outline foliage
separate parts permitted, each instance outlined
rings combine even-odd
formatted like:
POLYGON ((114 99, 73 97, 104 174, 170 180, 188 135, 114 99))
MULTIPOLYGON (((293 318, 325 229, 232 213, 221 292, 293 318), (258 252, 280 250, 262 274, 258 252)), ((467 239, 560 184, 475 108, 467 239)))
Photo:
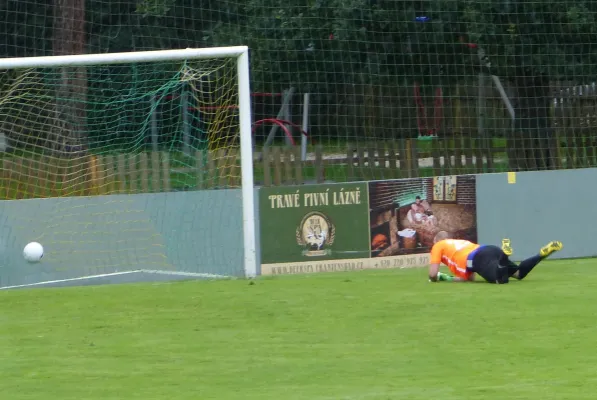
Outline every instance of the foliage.
POLYGON ((257 82, 278 82, 282 85, 299 85, 350 83, 380 83, 405 79, 447 78, 453 80, 465 77, 478 67, 476 51, 466 46, 470 41, 486 50, 497 74, 508 77, 517 76, 521 68, 557 79, 567 79, 591 76, 597 57, 592 38, 597 28, 596 19, 597 1, 554 1, 546 0, 532 2, 512 1, 429 1, 420 6, 420 1, 324 0, 302 1, 292 0, 282 3, 266 0, 252 0, 245 3, 244 12, 247 17, 243 25, 220 24, 214 27, 214 45, 229 44, 231 38, 243 36, 254 51, 253 64, 260 77, 257 82), (416 22, 416 17, 429 17, 428 22, 416 22))
MULTIPOLYGON (((277 82, 281 86, 292 84, 308 86, 318 83, 344 83, 383 82, 413 76, 460 76, 477 62, 469 49, 460 42, 460 38, 477 43, 486 49, 494 66, 504 75, 514 76, 518 67, 530 67, 536 72, 559 78, 588 76, 597 61, 597 56, 592 39, 597 32, 597 0, 529 1, 516 0, 482 1, 461 0, 457 1, 309 0, 290 0, 283 2, 269 0, 221 1, 177 0, 127 0, 116 2, 101 0, 86 0, 87 52, 104 52, 191 47, 211 45, 236 45, 246 43, 252 48, 252 60, 259 86, 277 82), (416 16, 426 16, 430 21, 422 23, 414 21, 416 16)), ((5 56, 44 55, 51 53, 51 35, 53 24, 52 5, 46 1, 27 0, 16 2, 6 2, 1 10, 0 28, 8 34, 0 38, 5 56)))
MULTIPOLYGON (((570 80, 585 84, 593 80, 597 56, 594 37, 597 32, 597 0, 538 0, 531 2, 519 0, 285 0, 123 0, 116 2, 104 0, 85 0, 85 32, 84 43, 65 47, 95 53, 247 44, 251 48, 252 87, 255 92, 279 92, 293 85, 300 92, 310 92, 317 96, 313 101, 323 104, 340 104, 351 101, 340 97, 349 90, 365 98, 375 88, 410 86, 415 80, 430 88, 440 84, 448 90, 457 83, 470 83, 480 66, 476 49, 483 48, 489 57, 493 72, 515 83, 521 97, 552 80, 570 80)), ((53 3, 39 0, 3 1, 0 8, 1 47, 5 57, 52 55, 52 37, 55 30, 53 3)), ((93 74, 89 78, 89 98, 94 99, 127 86, 140 93, 143 89, 128 74, 112 74, 109 81, 93 74)), ((521 101, 517 107, 537 107, 533 103, 521 101)), ((389 90, 388 96, 399 96, 399 90, 389 90)))

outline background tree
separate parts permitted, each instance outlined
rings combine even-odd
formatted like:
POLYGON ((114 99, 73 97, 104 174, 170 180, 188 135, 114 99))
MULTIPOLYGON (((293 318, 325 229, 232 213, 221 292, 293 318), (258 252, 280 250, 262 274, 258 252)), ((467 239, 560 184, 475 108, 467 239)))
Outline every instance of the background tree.
MULTIPOLYGON (((415 119, 412 86, 415 81, 429 88, 442 84, 448 97, 456 84, 476 86, 479 64, 475 51, 464 44, 475 43, 487 52, 494 72, 512 88, 512 98, 517 114, 516 136, 529 139, 549 138, 550 81, 567 81, 579 84, 593 82, 597 57, 595 44, 597 0, 537 0, 532 2, 517 0, 474 1, 466 0, 289 0, 282 2, 271 0, 124 0, 116 2, 99 0, 55 0, 54 4, 38 0, 0 3, 0 27, 5 34, 0 39, 0 46, 8 56, 109 52, 248 44, 251 48, 252 86, 254 91, 279 92, 293 85, 300 92, 311 92, 317 107, 313 109, 314 131, 321 135, 357 135, 363 130, 360 121, 367 115, 361 108, 367 98, 378 102, 368 113, 375 114, 370 124, 393 124, 399 128, 415 119), (354 117, 354 121, 331 120, 334 114, 354 117), (401 113, 408 118, 406 122, 392 116, 401 113)), ((139 84, 130 79, 132 71, 112 70, 111 81, 89 79, 88 97, 101 92, 99 85, 112 85, 119 90, 139 84)), ((396 130, 374 130, 372 134, 396 138, 396 130)), ((526 158, 548 159, 540 154, 528 153, 526 158)), ((82 79, 70 70, 67 79, 82 79)), ((59 98, 83 95, 64 92, 59 98)), ((73 121, 73 126, 85 126, 79 122, 73 121)), ((534 148, 546 147, 535 142, 534 148)), ((84 83, 70 86, 84 88, 84 83)))
POLYGON ((495 73, 503 77, 515 87, 514 105, 517 114, 514 134, 517 140, 513 145, 526 151, 520 157, 530 161, 530 167, 551 168, 555 157, 552 138, 553 134, 550 118, 550 110, 553 97, 549 84, 555 81, 567 81, 577 85, 587 84, 595 81, 595 66, 597 62, 597 46, 594 38, 597 31, 597 2, 592 0, 578 1, 564 0, 560 1, 540 0, 531 2, 515 0, 503 0, 494 2, 462 2, 460 17, 465 23, 467 34, 487 50, 495 73))
MULTIPOLYGON (((55 71, 56 89, 56 114, 53 137, 50 138, 55 149, 65 152, 80 151, 84 143, 83 138, 86 132, 86 104, 87 86, 86 67, 62 67, 55 71)), ((58 56, 63 55, 84 54, 86 42, 85 25, 85 0, 55 0, 54 4, 53 49, 53 54, 58 56)))

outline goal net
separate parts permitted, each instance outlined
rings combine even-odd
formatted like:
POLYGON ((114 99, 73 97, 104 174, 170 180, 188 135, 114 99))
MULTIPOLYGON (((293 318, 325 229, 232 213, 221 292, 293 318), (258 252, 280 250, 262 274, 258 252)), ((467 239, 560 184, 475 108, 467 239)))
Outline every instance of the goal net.
POLYGON ((253 196, 247 48, 243 47, 10 59, 0 60, 0 161, 2 168, 0 179, 0 197, 3 218, 1 287, 11 287, 239 276, 255 275, 253 196), (22 257, 23 246, 32 241, 40 242, 46 250, 41 264, 28 264, 22 257))

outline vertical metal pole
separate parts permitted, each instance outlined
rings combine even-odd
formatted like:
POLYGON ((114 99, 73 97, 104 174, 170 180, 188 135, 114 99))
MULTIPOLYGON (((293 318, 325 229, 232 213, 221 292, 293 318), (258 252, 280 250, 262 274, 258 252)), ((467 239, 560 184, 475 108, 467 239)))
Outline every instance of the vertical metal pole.
POLYGON ((186 156, 190 156, 191 154, 190 144, 191 140, 190 133, 191 128, 190 124, 189 103, 189 94, 187 90, 187 85, 184 85, 182 90, 181 97, 182 119, 183 150, 183 152, 186 156))
POLYGON ((256 229, 255 193, 253 172, 252 135, 251 103, 250 80, 249 73, 250 71, 248 49, 245 49, 245 51, 239 55, 237 62, 239 107, 241 167, 243 223, 244 265, 245 277, 250 278, 257 276, 257 265, 258 265, 256 248, 257 244, 256 239, 257 234, 256 229))
POLYGON ((152 150, 157 153, 158 149, 158 140, 157 117, 157 104, 155 96, 152 95, 150 99, 151 115, 151 130, 150 135, 151 133, 152 150))
MULTIPOLYGON (((302 130, 306 133, 308 132, 309 112, 309 108, 310 94, 305 92, 304 96, 303 105, 302 126, 302 130)), ((301 158, 303 161, 306 160, 307 154, 307 148, 308 136, 304 134, 301 134, 301 158)))

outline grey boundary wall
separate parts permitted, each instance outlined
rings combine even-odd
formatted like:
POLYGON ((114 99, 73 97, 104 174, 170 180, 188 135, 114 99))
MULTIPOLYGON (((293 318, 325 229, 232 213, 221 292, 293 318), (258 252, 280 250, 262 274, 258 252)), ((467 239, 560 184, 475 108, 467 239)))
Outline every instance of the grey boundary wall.
POLYGON ((201 278, 215 278, 243 276, 243 249, 241 189, 183 192, 21 200, 0 202, 0 287, 60 286, 201 278), (29 264, 22 258, 22 249, 29 241, 39 241, 46 248, 42 263, 29 264))
POLYGON ((477 213, 478 237, 480 242, 490 244, 499 244, 504 236, 511 239, 514 249, 513 259, 519 260, 537 253, 540 247, 551 240, 561 240, 565 248, 552 256, 552 259, 593 257, 597 255, 597 246, 594 241, 597 236, 597 168, 570 170, 520 172, 511 177, 515 178, 515 183, 509 183, 508 173, 477 175, 477 213))
MULTIPOLYGON (((203 191, 4 201, 0 202, 0 288, 52 286, 78 286, 82 285, 234 277, 243 276, 242 202, 240 189, 203 191), (23 260, 22 251, 25 244, 34 240, 41 242, 47 250, 43 263, 29 264, 23 260)), ((597 168, 590 169, 484 174, 476 175, 477 217, 478 239, 483 244, 499 244, 504 236, 511 239, 515 250, 514 259, 519 260, 535 254, 542 245, 551 240, 562 240, 565 249, 554 255, 552 259, 593 257, 597 255, 597 247, 593 241, 597 234, 597 227, 593 222, 597 217, 597 168)), ((259 214, 256 206, 257 258, 259 263, 259 214)), ((255 189, 255 205, 259 192, 255 189)))

